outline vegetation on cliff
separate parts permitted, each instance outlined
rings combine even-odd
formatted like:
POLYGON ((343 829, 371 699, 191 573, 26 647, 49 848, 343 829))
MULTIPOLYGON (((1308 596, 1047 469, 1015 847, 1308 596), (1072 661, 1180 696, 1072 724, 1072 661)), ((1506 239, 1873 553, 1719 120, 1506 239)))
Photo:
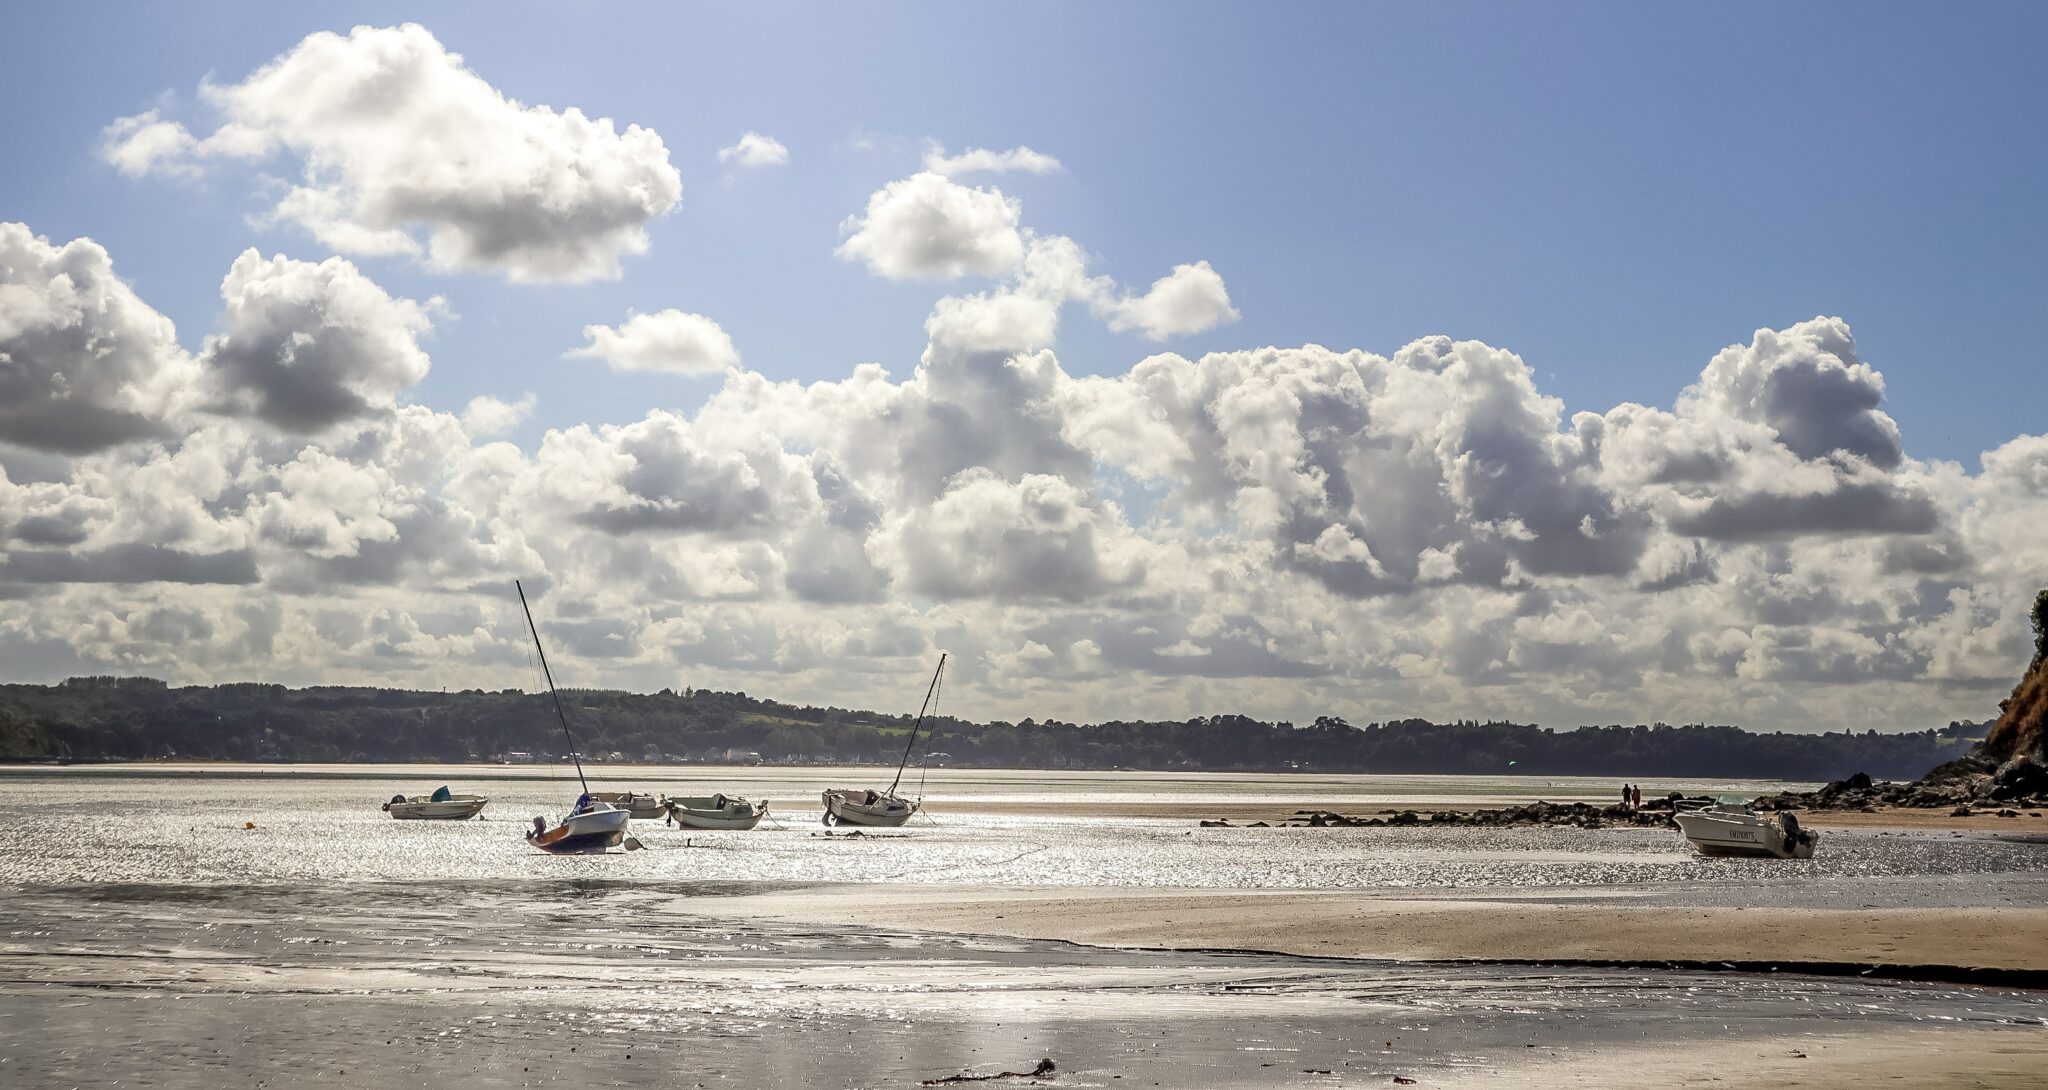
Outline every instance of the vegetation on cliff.
POLYGON ((1985 743, 1986 755, 1998 762, 2025 755, 2039 761, 2048 761, 2048 589, 2044 589, 2036 597, 2031 613, 2035 642, 2035 653, 2027 671, 2010 696, 2001 706, 2002 712, 1985 743))

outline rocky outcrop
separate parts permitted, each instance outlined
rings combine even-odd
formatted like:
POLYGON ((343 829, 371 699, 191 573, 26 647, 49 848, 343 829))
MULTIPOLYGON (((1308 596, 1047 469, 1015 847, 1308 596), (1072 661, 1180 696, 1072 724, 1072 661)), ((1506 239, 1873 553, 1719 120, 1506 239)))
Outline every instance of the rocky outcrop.
POLYGON ((2038 764, 2048 763, 2048 590, 2043 590, 2037 597, 2032 610, 2036 652, 2028 670, 2007 700, 2001 704, 2001 713, 1984 744, 1985 754, 2001 762, 2027 757, 2038 764))
POLYGON ((1770 796, 1756 800, 1760 809, 1871 809, 1883 806, 1918 808, 1947 808, 1960 817, 1979 809, 2048 808, 2048 590, 2042 590, 2031 609, 2037 651, 1984 742, 1967 755, 1932 769, 1911 783, 1874 782, 1862 772, 1811 793, 1770 796))
POLYGON ((1874 782, 1862 772, 1809 793, 1783 793, 1754 800, 1758 810, 1851 810, 1874 811, 1882 807, 1929 809, 1949 808, 1956 816, 1965 816, 1975 808, 2040 809, 2048 806, 2048 767, 2029 757, 2015 757, 1997 765, 1980 752, 1938 767, 1920 780, 1906 783, 1874 782))

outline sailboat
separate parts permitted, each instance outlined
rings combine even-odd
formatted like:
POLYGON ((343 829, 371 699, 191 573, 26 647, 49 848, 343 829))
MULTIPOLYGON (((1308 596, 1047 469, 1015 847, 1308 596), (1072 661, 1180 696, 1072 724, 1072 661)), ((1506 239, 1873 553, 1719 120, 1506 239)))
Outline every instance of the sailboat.
POLYGON ((825 811, 822 820, 826 825, 839 824, 876 827, 899 827, 906 823, 921 805, 901 798, 897 793, 905 768, 914 748, 918 733, 928 710, 932 709, 946 662, 946 654, 942 653, 924 701, 910 731, 902 759, 890 787, 885 791, 842 789, 827 789, 822 795, 825 811))
POLYGON ((551 830, 539 816, 534 818, 534 827, 527 835, 528 841, 542 850, 557 854, 600 853, 623 842, 631 811, 593 797, 580 762, 580 757, 549 668, 522 586, 514 581, 543 672, 582 787, 582 793, 567 816, 551 830))

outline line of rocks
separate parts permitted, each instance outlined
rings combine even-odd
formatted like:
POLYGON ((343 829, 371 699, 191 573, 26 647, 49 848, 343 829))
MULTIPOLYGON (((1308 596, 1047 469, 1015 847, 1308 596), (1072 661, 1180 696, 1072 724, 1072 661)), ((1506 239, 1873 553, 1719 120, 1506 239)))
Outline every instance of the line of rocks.
POLYGON ((2020 812, 2048 808, 2048 767, 2027 757, 2019 757, 1997 764, 1980 755, 1973 754, 1943 765, 1914 782, 1875 781, 1862 771, 1809 793, 1782 793, 1757 799, 1754 805, 1761 810, 1849 810, 1873 812, 1882 807, 1949 810, 1953 816, 1965 816, 1982 811, 2017 817, 2020 812))
MULTIPOLYGON (((1566 803, 1537 802, 1506 808, 1457 811, 1378 810, 1377 816, 1356 816, 1325 810, 1299 810, 1280 827, 1479 827, 1564 826, 1593 829, 1609 826, 1661 827, 1672 825, 1671 815, 1677 803, 1706 804, 1714 800, 1704 796, 1689 798, 1674 793, 1667 797, 1649 800, 1639 810, 1618 805, 1600 806, 1582 802, 1566 803)), ((1269 827, 1264 821, 1235 826, 1227 819, 1201 820, 1202 827, 1269 827)))

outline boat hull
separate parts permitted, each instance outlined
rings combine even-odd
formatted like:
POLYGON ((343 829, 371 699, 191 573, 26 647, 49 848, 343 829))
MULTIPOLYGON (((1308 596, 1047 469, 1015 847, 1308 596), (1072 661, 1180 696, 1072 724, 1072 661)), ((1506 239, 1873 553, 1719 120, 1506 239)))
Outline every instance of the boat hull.
POLYGON ((477 816, 489 802, 488 798, 472 796, 460 796, 453 799, 438 801, 419 799, 409 799, 402 802, 388 802, 382 805, 383 810, 397 820, 465 820, 477 816))
POLYGON ((541 850, 554 854, 585 854, 602 852, 623 842, 631 812, 600 803, 601 808, 574 815, 553 828, 538 834, 529 834, 528 841, 541 850))
POLYGON ((901 827, 916 812, 917 806, 900 798, 865 791, 829 790, 822 794, 826 824, 841 824, 870 827, 901 827))

